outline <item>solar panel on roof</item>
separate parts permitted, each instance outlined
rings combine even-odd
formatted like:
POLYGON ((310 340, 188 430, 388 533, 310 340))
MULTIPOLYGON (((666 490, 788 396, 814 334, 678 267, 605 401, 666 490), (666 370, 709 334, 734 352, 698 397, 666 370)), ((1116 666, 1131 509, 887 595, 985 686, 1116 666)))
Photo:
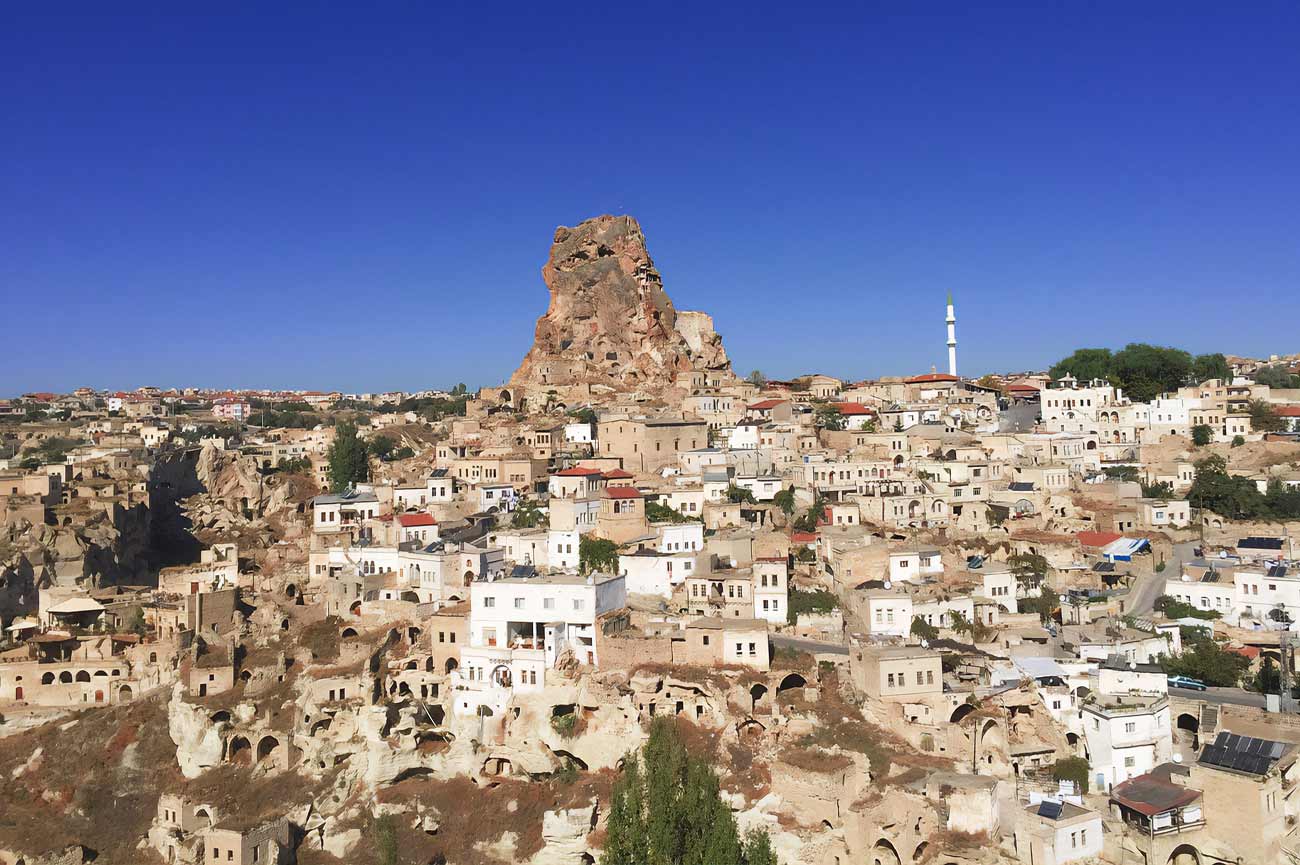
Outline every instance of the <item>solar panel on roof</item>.
POLYGON ((1274 565, 1269 568, 1268 572, 1268 576, 1273 577, 1285 577, 1287 572, 1287 567, 1284 565, 1274 565))
POLYGON ((1285 750, 1285 746, 1284 743, 1278 742, 1270 742, 1271 746, 1269 752, 1269 757, 1273 759, 1279 759, 1283 754, 1285 750))
POLYGON ((1062 812, 1062 803, 1055 801, 1045 799, 1039 804, 1038 814, 1043 817, 1054 820, 1059 819, 1062 812))

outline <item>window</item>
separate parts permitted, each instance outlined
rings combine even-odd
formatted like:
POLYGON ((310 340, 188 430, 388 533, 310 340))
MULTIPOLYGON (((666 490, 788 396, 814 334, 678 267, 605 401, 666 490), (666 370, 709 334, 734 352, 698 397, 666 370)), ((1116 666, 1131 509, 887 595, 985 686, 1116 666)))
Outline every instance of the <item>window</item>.
POLYGON ((922 671, 916 671, 916 683, 918 686, 923 684, 924 675, 922 671))
POLYGON ((1080 843, 1085 847, 1087 843, 1086 833, 1086 829, 1080 829, 1080 843))
POLYGON ((749 654, 751 657, 756 655, 756 644, 752 642, 749 645, 749 654))
POLYGON ((894 687, 895 680, 895 676, 892 672, 887 675, 887 682, 889 687, 894 687))
POLYGON ((554 609, 555 605, 555 598, 543 598, 543 609, 554 609))
POLYGON ((1135 765, 1135 757, 1131 756, 1126 756, 1124 759, 1124 764, 1125 768, 1133 768, 1135 765))
POLYGON ((483 606, 486 608, 491 608, 495 607, 495 598, 491 596, 488 596, 483 599, 483 606))
POLYGON ((926 670, 926 684, 931 685, 934 683, 933 670, 926 670))
POLYGON ((1126 722, 1125 727, 1125 732, 1130 734, 1135 732, 1136 728, 1136 722, 1126 722))
POLYGON ((585 600, 581 599, 573 599, 573 610, 583 610, 585 606, 585 600))
POLYGON ((525 606, 525 599, 522 597, 515 597, 514 600, 514 609, 523 609, 525 606))
POLYGON ((710 643, 710 638, 707 634, 702 636, 702 645, 707 647, 710 643))
POLYGON ((1071 832, 1071 844, 1072 848, 1078 848, 1078 838, 1076 832, 1071 832))

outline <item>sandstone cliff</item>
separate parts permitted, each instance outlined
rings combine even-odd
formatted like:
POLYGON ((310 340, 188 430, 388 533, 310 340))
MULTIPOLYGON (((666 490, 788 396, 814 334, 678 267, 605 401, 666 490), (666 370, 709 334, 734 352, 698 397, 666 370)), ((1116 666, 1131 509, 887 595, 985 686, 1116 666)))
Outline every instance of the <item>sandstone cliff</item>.
POLYGON ((688 379, 692 371, 731 375, 729 360, 709 315, 697 312, 678 312, 665 292, 637 221, 631 217, 606 215, 590 219, 572 228, 558 227, 542 276, 550 292, 550 305, 537 324, 534 344, 510 382, 514 400, 553 390, 565 397, 608 394, 657 396, 688 379))

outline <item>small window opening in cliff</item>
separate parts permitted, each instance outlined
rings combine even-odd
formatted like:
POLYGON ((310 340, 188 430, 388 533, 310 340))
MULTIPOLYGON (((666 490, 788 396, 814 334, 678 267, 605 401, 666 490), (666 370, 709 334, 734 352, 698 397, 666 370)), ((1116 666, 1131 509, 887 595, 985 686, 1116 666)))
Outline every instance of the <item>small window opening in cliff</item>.
POLYGON ((614 255, 613 249, 603 244, 597 246, 597 257, 606 257, 614 255))

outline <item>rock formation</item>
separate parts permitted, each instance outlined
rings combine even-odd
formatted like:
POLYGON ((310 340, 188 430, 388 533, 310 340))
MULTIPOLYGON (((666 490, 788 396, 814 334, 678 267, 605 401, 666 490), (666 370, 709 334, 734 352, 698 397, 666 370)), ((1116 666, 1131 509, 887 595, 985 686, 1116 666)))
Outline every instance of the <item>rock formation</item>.
POLYGON ((548 310, 537 322, 534 344, 509 382, 510 396, 502 395, 509 402, 553 391, 563 400, 608 394, 661 396, 668 388, 689 386, 689 372, 731 376, 730 363, 710 316, 699 312, 678 312, 663 289, 662 280, 649 255, 641 228, 633 217, 605 215, 584 221, 574 228, 558 227, 542 276, 551 294, 548 310))

